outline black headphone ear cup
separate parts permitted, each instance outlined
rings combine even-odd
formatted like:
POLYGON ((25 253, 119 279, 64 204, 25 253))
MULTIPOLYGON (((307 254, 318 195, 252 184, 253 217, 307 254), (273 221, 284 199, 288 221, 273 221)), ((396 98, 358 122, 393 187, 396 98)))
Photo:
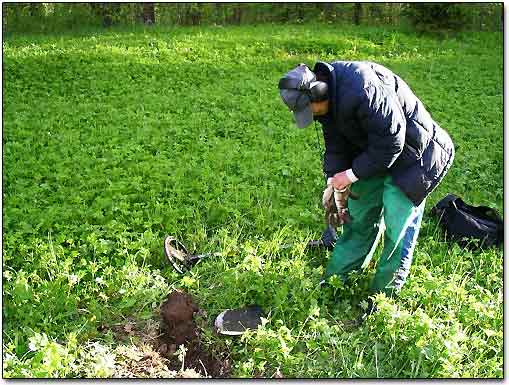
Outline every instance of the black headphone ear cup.
POLYGON ((310 89, 310 95, 311 101, 316 101, 318 99, 319 95, 318 85, 316 85, 311 88, 310 89))
POLYGON ((319 82, 310 88, 310 95, 311 101, 319 101, 324 100, 327 98, 328 88, 326 83, 323 82, 319 82))

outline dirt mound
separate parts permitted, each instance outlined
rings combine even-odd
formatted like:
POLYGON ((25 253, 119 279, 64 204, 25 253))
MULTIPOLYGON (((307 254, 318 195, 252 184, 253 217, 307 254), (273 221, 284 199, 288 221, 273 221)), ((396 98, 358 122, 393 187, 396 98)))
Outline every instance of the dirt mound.
POLYGON ((174 370, 183 368, 188 369, 193 369, 203 375, 213 377, 228 377, 231 370, 229 359, 222 354, 219 358, 217 353, 209 352, 201 342, 200 335, 200 330, 196 324, 194 315, 201 312, 190 295, 181 291, 175 290, 168 295, 167 298, 160 307, 160 312, 162 320, 158 348, 159 354, 170 359, 169 369, 174 370), (178 345, 184 345, 185 354, 183 363, 177 359, 178 352, 183 350, 178 345))
POLYGON ((173 291, 162 304, 160 312, 163 322, 162 329, 175 345, 179 345, 185 342, 193 340, 197 337, 197 330, 192 316, 199 310, 189 295, 180 291, 173 291))

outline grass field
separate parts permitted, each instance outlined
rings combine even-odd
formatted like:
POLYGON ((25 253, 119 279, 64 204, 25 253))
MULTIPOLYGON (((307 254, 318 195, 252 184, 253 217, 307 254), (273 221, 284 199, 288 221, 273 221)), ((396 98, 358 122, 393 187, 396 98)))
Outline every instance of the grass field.
POLYGON ((214 354, 232 362, 231 377, 277 376, 306 378, 333 377, 503 377, 503 262, 501 249, 472 252, 444 242, 443 235, 428 210, 449 191, 471 203, 491 206, 503 212, 503 41, 501 33, 466 33, 444 40, 376 28, 321 25, 117 30, 48 36, 8 35, 3 42, 3 369, 4 377, 76 377, 121 376, 126 365, 133 369, 128 375, 175 375, 160 365, 157 370, 134 372, 131 357, 141 354, 144 334, 158 319, 158 305, 174 287, 191 293, 203 311, 202 344, 214 354), (306 240, 318 237, 323 229, 321 156, 315 128, 298 131, 278 95, 277 82, 284 73, 301 61, 311 65, 318 60, 372 60, 387 66, 406 80, 440 125, 449 132, 457 148, 455 163, 442 184, 430 195, 410 277, 398 301, 377 296, 379 311, 357 330, 344 330, 340 321, 357 316, 356 304, 365 298, 373 267, 352 275, 353 284, 346 287, 333 280, 334 287, 321 291, 316 288, 328 257, 325 252, 303 251, 306 240), (240 338, 219 337, 212 332, 211 323, 220 310, 257 303, 269 312, 265 326, 240 338), (198 252, 219 251, 223 256, 204 261, 182 278, 167 265, 161 249, 164 235, 174 234, 198 252), (280 251, 278 245, 293 240, 297 246, 280 251))

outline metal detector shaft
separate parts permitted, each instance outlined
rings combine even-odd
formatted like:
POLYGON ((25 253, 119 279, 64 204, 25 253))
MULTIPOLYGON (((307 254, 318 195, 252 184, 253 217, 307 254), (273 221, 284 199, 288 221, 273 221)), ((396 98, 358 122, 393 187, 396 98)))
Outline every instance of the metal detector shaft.
MULTIPOLYGON (((324 244, 322 240, 311 240, 306 244, 306 248, 319 248, 324 246, 324 244)), ((286 243, 288 244, 283 244, 278 247, 281 249, 285 249, 290 248, 296 245, 298 243, 286 243)))
MULTIPOLYGON (((307 243, 306 248, 312 248, 310 249, 319 248, 326 248, 330 250, 333 248, 336 240, 336 231, 334 227, 329 224, 326 229, 322 234, 321 238, 317 240, 312 240, 307 243)), ((282 249, 284 249, 292 247, 296 244, 294 243, 290 243, 288 244, 284 244, 279 247, 282 249)))
MULTIPOLYGON (((179 241, 174 237, 170 236, 166 236, 164 243, 164 252, 168 260, 172 265, 176 271, 182 274, 205 258, 221 256, 223 254, 218 252, 212 253, 206 253, 194 255, 188 252, 187 248, 179 241)), ((336 234, 334 229, 330 226, 324 231, 320 240, 311 240, 306 244, 306 248, 311 249, 326 248, 330 250, 334 245, 336 234)), ((279 246, 279 250, 291 248, 298 243, 290 243, 279 246)))
MULTIPOLYGON (((187 256, 187 261, 192 265, 196 264, 198 262, 203 259, 213 257, 217 257, 222 255, 223 254, 217 252, 215 253, 206 253, 195 255, 191 254, 187 256)), ((312 240, 307 243, 306 248, 319 248, 324 246, 324 244, 322 240, 312 240)), ((278 246, 281 249, 285 249, 290 248, 296 245, 298 243, 289 243, 278 246)))
POLYGON ((189 263, 193 265, 197 263, 199 261, 206 258, 213 257, 221 256, 221 253, 216 253, 218 252, 214 253, 207 253, 196 255, 189 255, 187 260, 188 260, 189 263))

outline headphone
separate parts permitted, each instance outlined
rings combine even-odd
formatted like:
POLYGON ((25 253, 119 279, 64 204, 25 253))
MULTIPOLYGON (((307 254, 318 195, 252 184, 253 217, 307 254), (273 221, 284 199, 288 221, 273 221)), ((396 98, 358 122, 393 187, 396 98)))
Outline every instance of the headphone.
POLYGON ((322 81, 316 81, 310 84, 312 84, 312 85, 309 89, 311 102, 317 102, 321 101, 329 99, 328 98, 328 84, 322 81))
MULTIPOLYGON (((293 89, 301 91, 305 93, 309 98, 310 102, 317 102, 329 99, 328 98, 328 87, 327 83, 321 81, 317 81, 315 76, 313 73, 313 79, 308 82, 302 83, 297 79, 282 78, 279 82, 279 89, 293 89)), ((311 72, 305 63, 301 63, 297 67, 304 66, 311 72)))

